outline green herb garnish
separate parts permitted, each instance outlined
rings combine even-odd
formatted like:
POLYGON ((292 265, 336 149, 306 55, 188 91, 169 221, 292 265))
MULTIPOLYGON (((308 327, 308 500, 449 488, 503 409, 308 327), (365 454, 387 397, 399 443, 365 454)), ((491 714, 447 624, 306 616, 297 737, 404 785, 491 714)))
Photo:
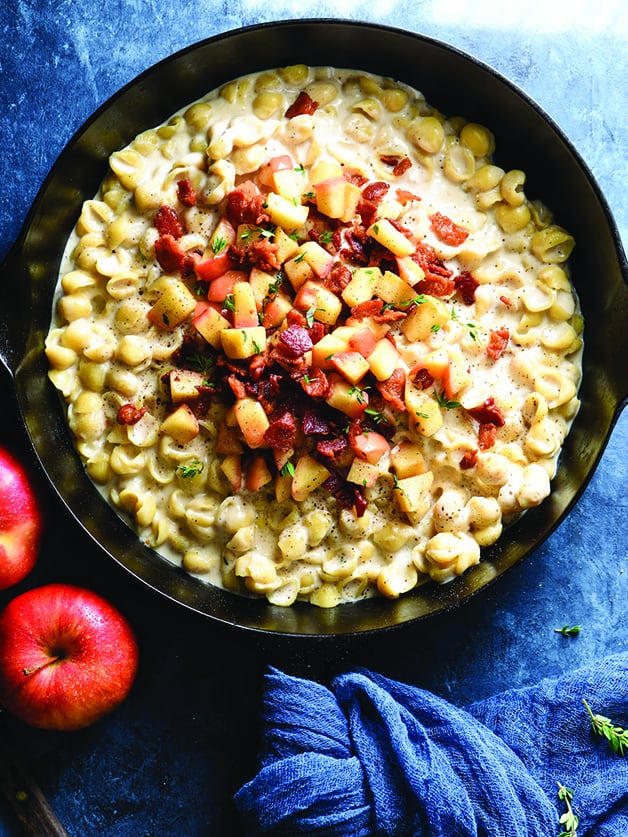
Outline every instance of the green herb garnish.
POLYGON ((204 463, 198 460, 194 460, 190 462, 181 464, 177 467, 177 472, 185 479, 194 477, 202 473, 204 467, 204 463))
POLYGON ((582 699, 590 718, 592 729, 594 734, 607 740, 609 747, 613 753, 619 756, 624 756, 628 750, 628 730, 616 725, 608 718, 599 714, 594 714, 586 700, 582 699))
POLYGON ((580 625, 575 625, 571 626, 567 625, 562 626, 564 627, 558 629, 554 629, 554 632, 559 633, 566 637, 573 637, 578 635, 582 630, 580 625))
POLYGON ((558 782, 558 799, 564 803, 566 807, 566 812, 561 815, 559 822, 563 829, 557 837, 577 837, 577 830, 579 823, 578 817, 574 814, 571 803, 573 798, 573 792, 568 788, 558 782))

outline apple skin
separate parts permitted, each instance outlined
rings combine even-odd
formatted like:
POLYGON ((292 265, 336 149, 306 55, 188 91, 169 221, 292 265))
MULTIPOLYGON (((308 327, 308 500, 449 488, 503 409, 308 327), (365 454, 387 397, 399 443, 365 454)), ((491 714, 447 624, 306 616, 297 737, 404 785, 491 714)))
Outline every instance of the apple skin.
POLYGON ((5 449, 0 446, 0 591, 11 587, 23 580, 32 570, 37 560, 42 528, 42 518, 38 503, 25 468, 5 449))
POLYGON ((54 730, 75 730, 88 726, 113 710, 125 699, 134 681, 138 664, 138 646, 130 625, 115 607, 93 591, 66 584, 49 584, 25 592, 12 599, 0 614, 0 704, 30 726, 54 730))

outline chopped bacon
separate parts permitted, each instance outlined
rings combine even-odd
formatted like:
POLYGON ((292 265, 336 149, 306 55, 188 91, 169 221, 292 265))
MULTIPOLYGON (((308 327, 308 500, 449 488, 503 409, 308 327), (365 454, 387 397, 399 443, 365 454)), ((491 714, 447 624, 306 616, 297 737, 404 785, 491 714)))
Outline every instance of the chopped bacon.
POLYGON ((197 204, 197 194, 189 179, 183 179, 178 181, 177 182, 177 196, 179 200, 184 206, 191 207, 197 204))
POLYGON ((316 450, 320 455, 333 462, 338 463, 348 451, 349 447, 349 442, 345 436, 340 436, 333 439, 320 440, 316 445, 316 450))
POLYGON ((405 156, 395 165, 392 172, 394 176, 398 177, 403 175, 412 165, 411 159, 407 156, 405 156))
POLYGON ((391 308, 383 308, 380 313, 373 315, 373 320, 378 323, 393 322, 404 318, 407 316, 407 312, 393 309, 391 308))
POLYGON ((421 197, 415 194, 410 191, 404 189, 398 188, 396 191, 397 201, 404 206, 408 203, 415 201, 420 201, 421 197))
POLYGON ((273 450, 284 453, 293 448, 296 440, 297 427, 295 417, 287 410, 277 418, 272 420, 264 433, 264 439, 273 450))
POLYGON ((266 222, 270 219, 263 207, 264 199, 256 184, 248 180, 241 183, 227 195, 226 213, 229 221, 235 226, 242 224, 258 225, 266 222))
POLYGON ((432 296, 443 297, 447 297, 451 295, 455 289, 454 280, 441 276, 431 276, 421 280, 414 286, 419 294, 426 294, 432 296))
POLYGON ((339 262, 334 262, 329 273, 324 280, 324 284, 333 292, 337 294, 341 293, 351 280, 352 276, 351 272, 347 266, 339 262))
POLYGON ((299 115, 312 115, 317 109, 319 105, 318 102, 314 101, 305 91, 301 91, 294 102, 289 106, 284 115, 286 118, 290 119, 299 115))
POLYGON ((279 248, 278 244, 270 241, 266 238, 258 238, 253 240, 248 248, 247 253, 249 259, 251 263, 257 265, 262 271, 271 272, 277 270, 281 266, 277 256, 279 248))
POLYGON ((464 303, 467 305, 472 305, 475 301, 475 292, 480 283, 473 277, 471 273, 467 271, 464 271, 457 275, 454 279, 455 288, 460 294, 464 303))
POLYGON ((425 278, 415 285, 417 292, 441 297, 448 296, 455 290, 454 280, 450 278, 453 272, 449 269, 437 255, 435 250, 431 245, 424 243, 419 243, 414 254, 410 257, 424 270, 425 278))
POLYGON ((328 333, 329 329, 326 325, 318 321, 314 321, 311 326, 308 327, 308 332, 311 338, 312 344, 316 344, 324 335, 328 333))
POLYGON ((476 466, 477 462, 477 458, 478 452, 475 450, 471 450, 469 451, 465 451, 459 463, 459 467, 463 470, 467 470, 476 466))
POLYGON ((307 352, 311 350, 313 345, 310 335, 307 329, 297 325, 291 325, 281 332, 279 339, 283 346, 282 348, 284 352, 293 357, 301 357, 307 352))
POLYGON ((302 419, 302 424, 303 432, 307 435, 325 435, 329 433, 331 429, 330 424, 327 420, 316 411, 312 409, 307 409, 304 413, 302 419))
POLYGON ((167 205, 162 205, 155 214, 154 223, 160 236, 170 235, 175 239, 181 238, 184 234, 185 230, 181 222, 175 209, 167 205))
POLYGON ((289 325, 287 326, 296 325, 303 327, 307 326, 307 320, 304 314, 297 309, 293 308, 288 311, 288 313, 286 316, 286 321, 289 325))
POLYGON ((257 354, 252 357, 249 364, 249 375, 252 381, 259 381, 265 370, 267 365, 267 357, 263 354, 257 354))
POLYGON ((496 437, 497 428, 495 424, 489 423, 481 424, 478 431, 479 446, 481 450, 487 450, 494 446, 496 437))
POLYGON ((436 212, 430 216, 430 222, 432 229, 438 238, 445 243, 452 246, 457 246, 463 243, 467 239, 469 232, 465 229, 451 220, 450 218, 440 212, 436 212))
POLYGON ((127 403, 120 407, 117 413, 117 423, 123 425, 133 425, 137 423, 147 411, 145 407, 137 408, 132 403, 127 403))
POLYGON ((379 203, 387 193, 391 185, 382 181, 372 181, 367 184, 362 191, 362 196, 365 200, 379 203))
POLYGON ((511 298, 504 295, 503 295, 499 297, 500 301, 507 307, 511 307, 513 303, 511 298))
POLYGON ((384 154, 380 155, 380 161, 385 164, 393 167, 399 164, 403 158, 401 156, 392 154, 384 154))
POLYGON ((369 180, 363 174, 355 169, 349 167, 345 167, 343 171, 343 176, 347 182, 351 183, 361 188, 369 180))
POLYGON ((359 519, 363 516, 368 506, 368 502, 362 491, 359 487, 354 487, 354 500, 356 515, 359 519))
POLYGON ((168 233, 155 240, 155 255, 158 262, 162 269, 167 273, 172 273, 184 269, 188 258, 185 252, 181 248, 174 237, 168 233))
POLYGON ((369 264, 369 258, 366 246, 368 239, 366 228, 356 226, 345 232, 344 240, 346 245, 341 251, 341 255, 345 258, 358 264, 365 265, 369 264))
POLYGON ((304 356, 294 357, 283 343, 279 343, 270 350, 269 355, 270 359, 274 361, 291 375, 302 375, 306 373, 307 365, 304 356))
POLYGON ((311 368, 307 370, 306 374, 300 377, 299 381, 303 390, 312 398, 323 398, 327 397, 330 391, 331 387, 327 376, 323 370, 311 368))
POLYGON ((499 407, 495 403, 494 398, 491 396, 481 404, 472 408, 467 408, 468 414, 482 425, 487 424, 492 424, 498 427, 504 426, 505 421, 504 417, 499 407))
POLYGON ((237 400, 240 400, 246 397, 247 393, 246 387, 243 381, 238 378, 235 374, 228 375, 227 381, 233 393, 237 400))
POLYGON ((377 217, 378 209, 377 203, 360 198, 356 208, 356 213, 359 215, 362 222, 366 227, 370 227, 375 221, 377 217))
POLYGON ((415 367, 409 372, 410 376, 417 388, 426 389, 430 387, 434 382, 434 376, 424 367, 415 367))
POLYGON ((336 473, 332 473, 330 477, 322 484, 322 488, 332 494, 336 500, 339 506, 346 509, 355 508, 357 517, 362 517, 368 505, 368 501, 358 486, 351 485, 344 480, 336 473))
POLYGON ((377 383, 377 387, 384 399, 401 412, 406 411, 406 406, 403 397, 405 389, 406 375, 402 368, 398 367, 387 380, 383 381, 377 383))
POLYGON ((494 360, 499 359, 507 347, 509 342, 510 334, 509 330, 504 327, 490 331, 489 341, 486 350, 487 354, 494 360))
POLYGON ((360 320, 372 317, 381 313, 384 305, 383 301, 380 299, 371 299, 357 304, 351 308, 351 319, 360 320))

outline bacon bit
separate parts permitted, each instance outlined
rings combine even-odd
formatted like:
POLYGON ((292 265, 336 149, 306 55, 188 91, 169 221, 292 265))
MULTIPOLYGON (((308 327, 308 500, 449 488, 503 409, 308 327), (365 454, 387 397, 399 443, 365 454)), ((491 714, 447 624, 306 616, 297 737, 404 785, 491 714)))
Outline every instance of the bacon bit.
POLYGON ((319 454, 332 462, 336 463, 340 462, 349 449, 349 442, 345 436, 340 436, 336 438, 318 441, 315 448, 319 454))
POLYGON ((306 374, 300 377, 299 381, 302 388, 310 398, 324 398, 328 396, 331 390, 331 386, 326 374, 323 370, 311 368, 307 370, 306 374))
POLYGON ((263 205, 264 199, 256 184, 247 180, 239 184, 237 188, 231 191, 227 196, 226 212, 228 220, 235 226, 242 224, 248 224, 259 225, 269 221, 269 217, 264 211, 263 205))
POLYGON ((359 215, 362 222, 366 227, 370 227, 376 220, 378 211, 378 205, 374 202, 365 200, 364 198, 360 198, 356 208, 356 214, 359 215))
POLYGON ((324 335, 328 333, 329 329, 326 325, 318 321, 314 321, 310 327, 308 327, 308 331, 313 345, 321 340, 324 335))
POLYGON ((374 181, 367 184, 362 191, 362 197, 367 201, 378 203, 382 200, 390 188, 390 184, 382 181, 374 181))
POLYGON ((296 437, 297 427, 295 417, 287 410, 271 422, 264 433, 264 439, 274 451, 282 452, 284 453, 294 447, 296 437))
POLYGON ((236 399, 240 400, 246 397, 247 394, 246 387, 243 381, 238 378, 235 374, 228 375, 227 381, 236 399))
POLYGON ((396 192, 398 202, 404 206, 409 203, 413 201, 421 201, 421 197, 407 190, 398 188, 396 192))
POLYGON ((286 316, 286 321, 288 324, 288 326, 297 325, 305 328, 307 324, 307 320, 304 314, 297 309, 292 308, 286 316))
POLYGON ((371 299, 357 304, 351 308, 351 318, 353 319, 360 320, 381 314, 384 304, 381 299, 371 299))
POLYGON ((278 243, 270 242, 266 237, 253 240, 247 250, 247 255, 250 262, 256 265, 262 270, 267 272, 271 272, 278 269, 281 265, 277 257, 279 247, 278 243))
POLYGON ((283 352, 295 358, 301 357, 307 352, 311 350, 313 345, 310 335, 307 329, 297 325, 291 325, 281 332, 279 339, 283 345, 283 352))
POLYGON ((494 446, 496 438, 497 426, 491 423, 481 424, 478 431, 479 446, 481 450, 487 450, 494 446))
POLYGON ((406 412, 406 406, 403 397, 405 388, 406 374, 402 368, 398 367, 387 380, 377 383, 377 388, 385 400, 392 404, 392 406, 401 412, 406 412))
POLYGON ((318 102, 314 101, 305 91, 301 91, 294 102, 289 106, 284 115, 286 118, 290 119, 299 115, 311 115, 316 111, 319 106, 318 102))
MULTIPOLYGON (((425 280, 421 280, 427 282, 440 280, 444 287, 445 283, 442 280, 447 279, 453 275, 453 271, 446 267, 444 263, 437 255, 434 247, 426 243, 419 243, 416 248, 415 252, 411 257, 423 270, 425 274, 425 280)), ((453 279, 449 284, 451 289, 449 293, 453 292, 454 284, 453 279)), ((428 293, 430 291, 423 291, 428 293)))
POLYGON ((463 243, 467 238, 469 234, 467 230, 458 225, 449 218, 440 212, 437 212, 430 216, 431 227, 438 238, 445 243, 452 246, 457 246, 463 243))
POLYGON ((455 288, 454 281, 446 277, 436 276, 432 276, 419 281, 414 287, 419 294, 426 294, 431 296, 444 297, 448 297, 453 293, 455 288))
POLYGON ((117 413, 117 423, 123 425, 133 425, 137 423, 147 411, 145 407, 137 408, 132 403, 127 403, 120 407, 117 413))
POLYGON ((417 366, 410 370, 409 376, 416 386, 421 389, 428 389, 434 382, 434 377, 426 368, 417 366))
POLYGON ((345 480, 336 473, 332 473, 330 477, 325 480, 321 487, 333 495, 340 507, 348 509, 355 508, 357 517, 362 517, 368 505, 368 501, 362 492, 359 487, 348 484, 345 480))
POLYGON ((343 176, 347 182, 351 183, 361 188, 369 180, 363 174, 355 169, 347 167, 343 171, 343 176))
POLYGON ((510 334, 509 330, 503 326, 502 328, 496 329, 490 331, 489 341, 486 350, 487 354, 495 361, 500 358, 507 347, 509 342, 510 334))
POLYGON ((482 425, 487 424, 492 424, 498 427, 504 426, 505 420, 500 408, 495 403, 494 398, 491 396, 485 400, 482 404, 472 408, 467 408, 468 414, 482 425))
MULTIPOLYGON (((380 323, 393 322, 405 318, 408 312, 387 308, 374 315, 373 318, 375 322, 380 323)), ((387 337, 392 338, 392 335, 386 335, 387 337)))
POLYGON ((467 271, 464 271, 457 275, 454 279, 455 288, 460 294, 464 303, 467 305, 472 305, 475 301, 475 292, 480 283, 473 277, 471 273, 467 271))
POLYGON ((339 294, 344 290, 351 280, 352 276, 351 272, 347 266, 339 262, 335 262, 332 266, 330 273, 324 278, 324 285, 330 289, 334 293, 339 294))
POLYGON ((412 167, 412 163, 409 157, 406 156, 399 161, 394 167, 392 172, 394 176, 398 177, 404 174, 408 169, 412 167))
POLYGON ((191 207, 197 204, 197 195, 189 179, 183 179, 178 181, 177 182, 177 196, 179 200, 184 206, 191 207))
POLYGON ((162 205, 157 211, 154 218, 154 224, 160 236, 169 235, 176 239, 182 237, 185 231, 181 222, 175 209, 167 205, 162 205))
POLYGON ((340 255, 349 260, 361 265, 368 265, 369 259, 366 246, 368 238, 365 227, 354 226, 354 228, 346 231, 344 238, 346 246, 341 251, 340 255))
POLYGON ((463 455, 459 463, 459 467, 463 470, 466 470, 475 467, 477 463, 477 457, 478 453, 475 449, 471 451, 466 451, 463 455))
POLYGON ((181 248, 174 237, 168 233, 155 240, 155 255, 158 262, 164 272, 169 273, 173 273, 184 268, 186 264, 187 258, 186 254, 181 248))
POLYGON ((380 155, 380 159, 385 165, 394 166, 398 165, 403 158, 398 155, 389 154, 380 155))
POLYGON ((504 295, 499 297, 500 301, 507 307, 509 308, 513 305, 512 299, 504 295))
POLYGON ((282 343, 278 343, 275 347, 272 348, 269 354, 270 359, 275 362, 291 375, 300 376, 305 374, 307 369, 306 361, 304 357, 295 357, 289 353, 289 351, 282 343))
POLYGON ((331 426, 327 419, 320 415, 315 410, 306 410, 303 415, 302 422, 303 432, 307 435, 325 435, 329 433, 331 429, 331 426))
POLYGON ((359 487, 354 487, 354 499, 356 515, 359 519, 363 516, 368 506, 368 502, 362 491, 359 487))
POLYGON ((259 354, 252 357, 249 364, 249 375, 252 381, 259 381, 267 365, 267 360, 264 354, 259 354))

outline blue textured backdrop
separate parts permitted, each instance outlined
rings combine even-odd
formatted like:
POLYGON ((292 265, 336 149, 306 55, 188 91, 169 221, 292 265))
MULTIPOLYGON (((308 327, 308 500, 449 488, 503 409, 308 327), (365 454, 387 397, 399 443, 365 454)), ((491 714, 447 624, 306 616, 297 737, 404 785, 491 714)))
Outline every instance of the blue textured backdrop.
MULTIPOLYGON (((548 541, 492 591, 451 614, 386 637, 363 639, 342 648, 323 642, 310 646, 308 659, 299 658, 290 644, 235 633, 210 624, 157 598, 94 555, 78 533, 69 534, 53 512, 39 566, 21 588, 57 579, 87 584, 107 595, 130 616, 140 640, 142 656, 138 680, 129 698, 115 714, 90 729, 66 736, 17 727, 21 750, 67 830, 74 837, 160 835, 237 835, 231 794, 254 770, 260 676, 267 663, 323 679, 361 664, 392 677, 422 686, 462 705, 511 686, 527 685, 626 647, 628 583, 626 555, 626 458, 628 421, 621 416, 598 470, 577 507, 548 541), (584 627, 579 638, 564 639, 553 628, 578 622, 584 627)), ((274 1, 272 15, 261 1, 163 3, 156 0, 60 0, 4 0, 0 10, 0 259, 7 254, 48 171, 73 133, 100 104, 147 67, 182 47, 224 30, 273 19, 338 16, 396 25, 439 38, 469 52, 502 72, 540 103, 574 142, 607 196, 625 245, 628 241, 628 90, 628 13, 622 0, 581 0, 566 7, 537 0, 515 4, 474 1, 377 0, 366 7, 350 0, 309 4, 306 16, 296 3, 274 1)), ((5 406, 0 417, 0 442, 19 448, 22 442, 6 379, 0 378, 5 406)), ((14 837, 20 833, 7 806, 0 802, 0 837, 14 837)), ((0 594, 0 606, 15 592, 0 594)))

